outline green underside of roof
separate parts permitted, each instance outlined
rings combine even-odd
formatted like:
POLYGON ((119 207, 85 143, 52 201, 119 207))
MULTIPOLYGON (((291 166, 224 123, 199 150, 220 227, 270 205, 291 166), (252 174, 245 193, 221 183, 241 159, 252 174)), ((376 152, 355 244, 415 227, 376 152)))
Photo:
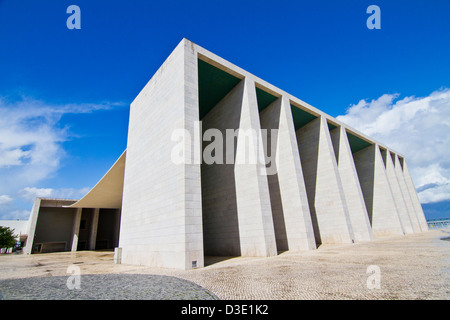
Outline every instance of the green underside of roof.
POLYGON ((257 101, 258 105, 259 112, 263 111, 266 108, 272 103, 278 99, 277 97, 272 95, 273 94, 268 93, 263 90, 259 88, 256 88, 257 101))
POLYGON ((355 153, 371 145, 372 144, 348 132, 347 133, 347 134, 350 146, 352 153, 355 153))
POLYGON ((291 105, 292 114, 294 123, 295 130, 297 130, 305 125, 310 122, 317 118, 316 116, 309 113, 295 106, 291 105))
MULTIPOLYGON (((200 120, 218 103, 242 80, 202 60, 198 59, 198 78, 199 100, 199 116, 200 120)), ((317 116, 295 106, 291 105, 292 114, 295 128, 297 130, 317 118, 317 116)), ((277 100, 277 97, 259 88, 256 88, 256 94, 259 112, 263 111, 266 108, 272 103, 277 100)), ((370 143, 357 137, 352 134, 347 132, 348 137, 351 149, 353 153, 357 152, 371 145, 370 143)), ((331 130, 337 127, 329 122, 327 127, 331 130)))
MULTIPOLYGON (((198 59, 198 74, 199 96, 199 114, 201 119, 218 103, 242 80, 206 62, 202 60, 198 59)), ((259 112, 260 112, 266 108, 272 103, 277 100, 277 97, 259 88, 256 88, 256 93, 259 112)))
POLYGON ((337 126, 332 124, 332 123, 327 122, 328 127, 330 131, 336 128, 337 128, 337 126))
POLYGON ((225 97, 227 93, 230 91, 242 80, 208 63, 198 59, 198 72, 199 106, 199 114, 200 120, 221 100, 225 97))

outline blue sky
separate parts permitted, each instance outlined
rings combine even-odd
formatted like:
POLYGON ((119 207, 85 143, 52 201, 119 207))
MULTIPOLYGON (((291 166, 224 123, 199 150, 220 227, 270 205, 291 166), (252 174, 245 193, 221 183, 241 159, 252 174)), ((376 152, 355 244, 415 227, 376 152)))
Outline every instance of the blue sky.
POLYGON ((72 1, 54 0, 26 1, 0 0, 0 219, 27 218, 35 194, 78 198, 96 183, 126 148, 129 104, 183 37, 188 39, 263 79, 335 117, 339 116, 361 131, 368 130, 374 137, 404 154, 409 164, 428 218, 450 217, 450 154, 448 149, 450 122, 450 0, 420 1, 241 1, 136 1, 72 1), (385 115, 408 114, 410 132, 375 122, 385 115), (366 27, 367 7, 374 4, 381 8, 381 30, 370 30, 366 27), (66 8, 73 3, 81 8, 81 30, 68 30, 66 8), (428 151, 438 155, 426 157, 428 151))

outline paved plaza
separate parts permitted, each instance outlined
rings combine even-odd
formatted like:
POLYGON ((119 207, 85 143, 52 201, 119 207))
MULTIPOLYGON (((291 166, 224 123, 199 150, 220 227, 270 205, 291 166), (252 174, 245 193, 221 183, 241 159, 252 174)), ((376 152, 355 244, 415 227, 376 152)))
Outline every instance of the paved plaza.
POLYGON ((113 251, 91 251, 22 255, 17 254, 0 255, 0 296, 4 299, 214 299, 411 299, 450 299, 450 242, 443 239, 450 237, 450 229, 402 236, 390 237, 362 243, 320 246, 317 250, 295 253, 285 252, 271 258, 225 257, 205 257, 206 267, 186 271, 119 264, 113 264, 113 251), (80 275, 80 290, 71 290, 66 286, 70 275, 67 271, 70 266, 79 266, 80 275), (366 280, 374 274, 366 272, 372 264, 379 267, 380 288, 368 289, 366 280))

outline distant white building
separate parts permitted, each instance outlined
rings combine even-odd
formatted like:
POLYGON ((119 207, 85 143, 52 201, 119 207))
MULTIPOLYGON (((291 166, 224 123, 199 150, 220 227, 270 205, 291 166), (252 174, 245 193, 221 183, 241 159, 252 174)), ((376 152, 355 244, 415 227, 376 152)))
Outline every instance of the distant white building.
MULTIPOLYGON (((0 226, 4 227, 8 227, 13 230, 15 236, 17 234, 16 241, 21 243, 21 247, 25 246, 26 244, 27 239, 27 235, 29 228, 29 220, 0 220, 0 226)), ((2 249, 2 253, 7 250, 2 249)), ((9 248, 10 252, 12 248, 9 248)))

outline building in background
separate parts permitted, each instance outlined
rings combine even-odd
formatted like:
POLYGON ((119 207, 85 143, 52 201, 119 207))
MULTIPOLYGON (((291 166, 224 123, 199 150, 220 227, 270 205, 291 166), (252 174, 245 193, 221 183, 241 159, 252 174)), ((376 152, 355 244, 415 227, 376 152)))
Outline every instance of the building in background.
POLYGON ((20 250, 26 245, 27 239, 27 235, 29 228, 29 220, 21 220, 17 219, 19 220, 0 220, 0 226, 5 227, 7 227, 13 230, 13 234, 17 236, 16 239, 16 243, 15 247, 11 248, 1 248, 2 252, 0 253, 9 253, 13 251, 14 250, 20 250))

